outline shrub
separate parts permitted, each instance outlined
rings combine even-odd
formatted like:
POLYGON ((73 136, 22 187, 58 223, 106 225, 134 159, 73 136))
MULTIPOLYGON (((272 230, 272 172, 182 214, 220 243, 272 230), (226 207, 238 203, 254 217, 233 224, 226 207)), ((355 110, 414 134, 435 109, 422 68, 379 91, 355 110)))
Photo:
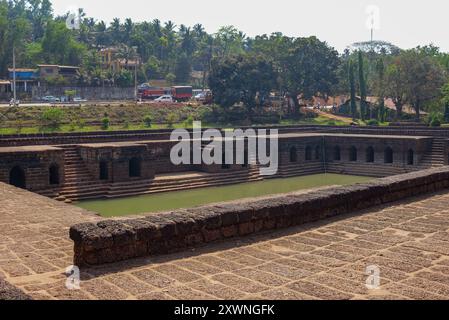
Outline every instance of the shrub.
POLYGON ((173 128, 174 123, 177 121, 177 117, 176 114, 172 113, 169 113, 166 117, 166 121, 168 129, 169 128, 173 128))
POLYGON ((108 130, 110 126, 110 119, 108 117, 104 117, 102 120, 102 124, 101 126, 102 130, 108 130))
POLYGON ((194 119, 192 115, 189 115, 187 119, 185 120, 183 124, 184 124, 185 127, 192 127, 193 125, 194 119))
POLYGON ((368 126, 379 126, 379 121, 375 119, 370 119, 372 120, 369 120, 366 122, 368 126))
POLYGON ((125 129, 129 129, 130 125, 130 123, 129 119, 125 119, 124 123, 123 124, 123 128, 125 129))
POLYGON ((432 113, 428 116, 427 121, 428 125, 432 127, 440 127, 442 123, 444 118, 443 114, 435 112, 436 113, 432 113))
POLYGON ((439 127, 441 126, 441 122, 440 119, 439 119, 435 117, 435 118, 432 119, 430 123, 430 126, 433 127, 439 127))
POLYGON ((73 132, 74 131, 76 130, 77 122, 74 120, 73 119, 70 123, 69 130, 73 132))
POLYGON ((144 117, 143 121, 145 126, 149 128, 152 126, 153 119, 152 118, 150 115, 148 115, 144 117))
POLYGON ((41 120, 44 126, 49 127, 53 129, 58 129, 61 125, 64 116, 64 112, 62 109, 56 108, 50 108, 43 111, 43 112, 41 116, 41 120))
POLYGON ((78 119, 76 122, 77 126, 81 129, 85 128, 86 125, 86 121, 83 119, 78 119))

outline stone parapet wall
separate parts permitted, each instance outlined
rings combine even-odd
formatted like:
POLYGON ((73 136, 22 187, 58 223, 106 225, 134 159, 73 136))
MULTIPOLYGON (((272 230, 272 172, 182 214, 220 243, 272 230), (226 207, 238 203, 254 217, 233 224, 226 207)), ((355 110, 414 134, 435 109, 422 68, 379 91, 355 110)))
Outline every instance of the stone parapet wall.
POLYGON ((197 245, 223 239, 247 235, 259 232, 298 225, 367 208, 374 206, 444 189, 449 187, 449 167, 443 167, 374 180, 368 183, 326 189, 305 194, 294 193, 278 196, 219 205, 214 205, 151 215, 133 219, 123 219, 107 220, 95 223, 85 223, 72 226, 70 230, 70 237, 74 242, 74 263, 81 267, 115 262, 133 258, 173 252, 197 245))
MULTIPOLYGON (((172 130, 166 129, 161 129, 157 130, 147 130, 125 131, 104 132, 60 133, 27 134, 7 135, 0 135, 0 147, 9 146, 36 145, 78 144, 87 143, 122 141, 157 140, 169 139, 172 130)), ((411 127, 341 127, 306 125, 302 126, 277 126, 268 128, 278 129, 280 133, 295 133, 308 132, 358 134, 379 135, 396 135, 436 137, 449 138, 449 129, 445 128, 411 127)), ((259 127, 263 129, 268 127, 259 127)))

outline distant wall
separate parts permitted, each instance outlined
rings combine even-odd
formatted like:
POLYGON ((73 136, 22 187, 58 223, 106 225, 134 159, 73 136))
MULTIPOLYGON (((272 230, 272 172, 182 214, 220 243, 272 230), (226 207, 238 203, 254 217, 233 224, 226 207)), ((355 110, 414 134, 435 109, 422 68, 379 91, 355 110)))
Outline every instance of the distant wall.
POLYGON ((54 86, 48 87, 44 85, 39 87, 34 86, 32 92, 32 100, 37 100, 42 97, 51 95, 52 96, 59 97, 64 96, 66 90, 76 90, 76 96, 92 101, 103 100, 130 100, 134 99, 134 87, 129 88, 109 87, 78 87, 74 86, 58 87, 54 86))

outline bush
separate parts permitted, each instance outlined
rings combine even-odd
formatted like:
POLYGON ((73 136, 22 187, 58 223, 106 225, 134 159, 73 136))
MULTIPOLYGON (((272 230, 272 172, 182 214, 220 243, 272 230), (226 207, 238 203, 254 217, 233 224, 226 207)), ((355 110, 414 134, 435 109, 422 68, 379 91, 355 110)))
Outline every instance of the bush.
POLYGON ((369 126, 379 126, 379 121, 375 119, 370 119, 372 120, 369 120, 365 123, 369 126))
POLYGON ((124 123, 123 124, 123 128, 125 129, 129 129, 130 127, 130 123, 129 119, 125 119, 124 123))
POLYGON ((110 119, 108 117, 104 117, 102 120, 102 130, 108 130, 110 126, 110 119))
POLYGON ((145 126, 149 128, 152 126, 153 119, 152 118, 150 115, 148 115, 144 117, 143 121, 145 126))
POLYGON ((77 122, 74 120, 73 119, 70 123, 69 130, 72 132, 76 130, 77 122))
POLYGON ((443 122, 444 119, 444 115, 440 113, 432 113, 428 116, 427 120, 427 124, 432 127, 440 127, 443 122))
POLYGON ((85 128, 86 125, 86 121, 83 119, 78 119, 76 122, 77 126, 81 129, 85 128))
POLYGON ((433 118, 430 123, 430 126, 433 127, 440 127, 441 125, 441 121, 437 118, 433 118))
POLYGON ((194 119, 192 115, 189 115, 187 119, 185 120, 183 124, 184 124, 185 127, 189 128, 193 126, 194 119))
POLYGON ((176 114, 172 113, 169 113, 166 118, 167 127, 169 128, 173 128, 174 123, 177 121, 177 118, 176 114))
POLYGON ((44 126, 49 127, 53 129, 57 129, 61 126, 64 115, 64 111, 62 109, 54 108, 49 108, 51 109, 47 109, 42 113, 41 118, 41 120, 44 126))

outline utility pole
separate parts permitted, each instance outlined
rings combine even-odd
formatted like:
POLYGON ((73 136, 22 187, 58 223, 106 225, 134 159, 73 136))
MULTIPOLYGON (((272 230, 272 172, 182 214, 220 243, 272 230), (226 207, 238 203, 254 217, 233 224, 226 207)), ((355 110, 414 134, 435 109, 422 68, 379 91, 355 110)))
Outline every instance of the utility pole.
POLYGON ((13 44, 13 106, 16 106, 17 104, 16 86, 16 64, 15 51, 15 47, 13 44))

